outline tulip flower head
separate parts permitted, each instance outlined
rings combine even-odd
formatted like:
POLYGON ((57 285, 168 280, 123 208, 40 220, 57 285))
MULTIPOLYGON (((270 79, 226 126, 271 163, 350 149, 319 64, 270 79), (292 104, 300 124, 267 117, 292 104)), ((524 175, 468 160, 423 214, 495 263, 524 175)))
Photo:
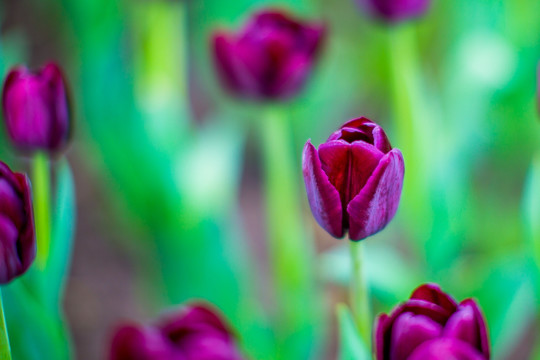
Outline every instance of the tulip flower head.
POLYGON ((383 21, 390 23, 395 23, 400 22, 421 16, 428 10, 431 0, 357 0, 358 4, 366 11, 373 16, 383 21))
POLYGON ((234 336, 231 331, 214 310, 205 305, 195 304, 183 308, 178 312, 169 316, 157 326, 140 326, 135 324, 125 325, 118 329, 113 338, 110 356, 110 360, 243 360, 236 346, 234 336))
POLYGON ((13 68, 6 77, 3 88, 2 102, 4 119, 9 137, 14 145, 22 151, 31 152, 38 150, 54 153, 59 151, 65 147, 68 141, 70 133, 70 116, 65 84, 62 72, 56 64, 51 63, 46 65, 39 71, 34 73, 22 66, 13 68))
POLYGON ((280 11, 274 10, 266 10, 257 13, 250 19, 243 29, 236 34, 220 31, 215 32, 212 39, 213 43, 214 60, 219 77, 223 84, 232 94, 244 99, 267 100, 284 100, 296 95, 303 87, 312 69, 322 44, 324 33, 324 27, 318 23, 301 22, 280 11))
POLYGON ((457 305, 454 299, 444 292, 435 284, 425 284, 416 289, 412 294, 409 300, 395 308, 390 315, 383 314, 378 317, 375 326, 375 348, 377 360, 444 360, 449 359, 472 360, 489 360, 490 354, 486 325, 483 314, 474 300, 468 298, 457 305))
POLYGON ((31 188, 27 175, 12 172, 8 166, 4 163, 0 161, 0 284, 5 284, 24 273, 32 263, 36 254, 36 245, 33 212, 31 198, 31 188))
POLYGON ((393 149, 383 129, 367 118, 358 118, 346 123, 329 137, 327 141, 319 146, 318 151, 308 139, 303 152, 303 173, 309 204, 315 219, 328 233, 337 238, 343 237, 348 230, 350 240, 361 240, 383 229, 394 216, 398 207, 403 184, 404 172, 404 164, 401 152, 397 149, 393 149))

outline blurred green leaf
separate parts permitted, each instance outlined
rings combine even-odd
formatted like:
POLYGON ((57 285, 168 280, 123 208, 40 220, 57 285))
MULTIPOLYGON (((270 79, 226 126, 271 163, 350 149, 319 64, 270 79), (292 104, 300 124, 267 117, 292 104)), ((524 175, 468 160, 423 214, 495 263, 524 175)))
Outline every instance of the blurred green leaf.
POLYGON ((357 329, 351 313, 347 306, 343 304, 338 304, 336 309, 339 325, 340 340, 339 355, 338 360, 371 360, 370 349, 369 351, 370 346, 364 343, 357 329))

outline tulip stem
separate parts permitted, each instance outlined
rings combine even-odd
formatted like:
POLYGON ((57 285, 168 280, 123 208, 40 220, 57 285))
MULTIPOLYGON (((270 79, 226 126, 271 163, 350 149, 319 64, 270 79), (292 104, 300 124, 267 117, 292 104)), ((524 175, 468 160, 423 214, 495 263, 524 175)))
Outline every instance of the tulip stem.
POLYGON ((370 348, 371 342, 371 309, 369 297, 369 293, 365 273, 363 267, 363 246, 362 242, 349 241, 352 268, 350 284, 350 305, 360 334, 366 346, 370 348))
POLYGON ((8 333, 4 313, 4 309, 2 295, 0 290, 0 319, 1 323, 0 336, 0 360, 12 360, 8 333))
POLYGON ((42 152, 37 152, 34 158, 33 165, 33 179, 34 201, 34 208, 36 232, 37 250, 36 264, 40 269, 44 269, 46 265, 50 249, 51 226, 50 211, 50 164, 48 156, 42 152))

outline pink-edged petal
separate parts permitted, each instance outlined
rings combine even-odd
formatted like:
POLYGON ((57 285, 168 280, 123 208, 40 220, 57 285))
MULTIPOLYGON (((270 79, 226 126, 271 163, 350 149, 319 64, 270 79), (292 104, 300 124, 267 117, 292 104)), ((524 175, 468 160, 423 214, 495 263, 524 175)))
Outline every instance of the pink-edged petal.
POLYGON ((397 149, 393 149, 383 157, 367 182, 358 195, 351 200, 347 207, 347 212, 349 215, 349 238, 356 241, 361 240, 382 230, 394 216, 397 211, 402 190, 404 173, 404 164, 401 152, 397 149))
POLYGON ((340 238, 344 236, 342 206, 338 190, 332 185, 322 167, 318 152, 308 139, 304 148, 302 162, 303 175, 310 207, 313 214, 317 222, 329 233, 336 238, 340 238))
POLYGON ((441 288, 436 284, 432 283, 428 283, 420 286, 414 290, 409 299, 414 299, 427 301, 440 306, 444 308, 450 312, 455 312, 457 308, 457 304, 453 298, 449 295, 441 290, 441 288))
POLYGON ((458 309, 450 318, 445 327, 444 336, 458 338, 470 344, 481 352, 485 356, 489 358, 490 353, 489 340, 487 332, 487 328, 484 317, 476 302, 472 299, 466 299, 459 304, 458 309))
POLYGON ((428 341, 419 346, 406 360, 486 360, 489 358, 485 357, 469 344, 458 339, 452 338, 443 338, 435 339, 428 341))
POLYGON ((409 312, 407 312, 400 315, 393 324, 391 335, 390 356, 390 360, 396 360, 407 359, 410 354, 421 344, 428 340, 436 338, 440 336, 443 328, 440 324, 423 315, 415 315, 409 312))

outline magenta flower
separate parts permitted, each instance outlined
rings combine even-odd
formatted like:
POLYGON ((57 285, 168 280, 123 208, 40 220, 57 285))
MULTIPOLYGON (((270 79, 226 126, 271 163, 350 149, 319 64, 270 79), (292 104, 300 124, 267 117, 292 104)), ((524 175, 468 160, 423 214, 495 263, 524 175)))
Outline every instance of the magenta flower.
POLYGON ((474 300, 467 299, 458 304, 435 284, 425 284, 416 289, 412 294, 409 300, 395 308, 390 315, 383 314, 377 319, 375 327, 375 348, 377 360, 444 360, 448 359, 471 360, 489 360, 490 354, 487 330, 483 314, 474 300))
POLYGON ((24 151, 30 152, 38 150, 46 151, 51 153, 60 151, 67 144, 70 133, 70 116, 65 86, 62 72, 56 64, 51 63, 46 65, 37 73, 33 73, 23 66, 13 68, 8 74, 4 83, 2 101, 4 119, 9 137, 15 146, 24 151))
POLYGON ((383 229, 394 216, 398 207, 403 183, 404 171, 403 157, 400 151, 392 148, 382 128, 367 118, 358 118, 346 123, 329 137, 327 141, 319 146, 318 151, 308 139, 303 152, 303 174, 309 202, 313 214, 319 225, 336 238, 342 238, 348 229, 350 240, 361 240, 383 229))
POLYGON ((24 273, 32 263, 36 254, 36 248, 35 231, 31 195, 31 190, 29 181, 26 175, 12 172, 6 164, 0 161, 0 284, 5 284, 24 273))
POLYGON ((311 71, 321 46, 324 33, 324 27, 318 23, 301 22, 280 11, 274 10, 266 10, 255 14, 240 32, 234 35, 220 30, 213 35, 213 49, 215 63, 219 77, 225 87, 238 97, 259 100, 280 100, 289 98, 297 94, 301 90, 311 71))
POLYGON ((176 313, 170 315, 157 326, 140 326, 135 324, 125 325, 117 329, 113 339, 110 354, 110 360, 242 360, 242 357, 236 345, 234 336, 228 327, 214 310, 203 304, 195 304, 185 307, 176 313))
POLYGON ((357 0, 360 6, 373 16, 384 21, 392 23, 398 22, 421 16, 428 10, 431 0, 357 0))

